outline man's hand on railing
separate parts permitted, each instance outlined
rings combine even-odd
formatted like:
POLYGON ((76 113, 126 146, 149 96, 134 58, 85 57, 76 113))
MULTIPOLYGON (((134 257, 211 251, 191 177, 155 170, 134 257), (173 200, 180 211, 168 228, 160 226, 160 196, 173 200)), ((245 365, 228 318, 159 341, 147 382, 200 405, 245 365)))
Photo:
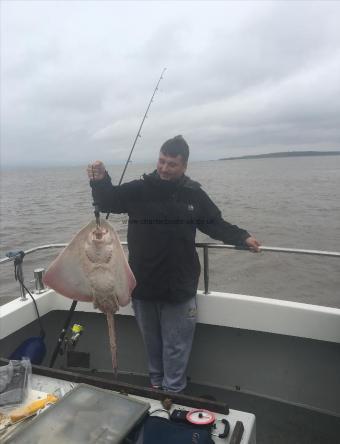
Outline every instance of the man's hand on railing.
POLYGON ((259 241, 257 241, 257 239, 251 236, 245 240, 246 247, 247 246, 251 251, 255 252, 259 252, 261 251, 260 247, 261 245, 259 241))

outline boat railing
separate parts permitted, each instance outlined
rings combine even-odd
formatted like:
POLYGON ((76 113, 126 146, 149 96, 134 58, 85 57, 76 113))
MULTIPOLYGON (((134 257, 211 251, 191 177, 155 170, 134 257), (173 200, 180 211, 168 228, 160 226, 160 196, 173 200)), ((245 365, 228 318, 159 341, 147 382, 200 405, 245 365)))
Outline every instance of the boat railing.
MULTIPOLYGON (((23 264, 23 258, 29 254, 44 250, 65 248, 68 244, 66 243, 59 243, 57 244, 48 244, 35 247, 27 250, 8 253, 7 257, 0 259, 0 264, 14 261, 17 268, 16 274, 19 278, 20 291, 21 295, 21 300, 27 300, 22 268, 23 264)), ((225 244, 211 243, 203 243, 195 243, 197 248, 203 248, 203 270, 204 292, 205 294, 209 294, 209 249, 229 249, 243 251, 249 251, 249 248, 225 244)), ((271 252, 308 255, 315 256, 337 257, 340 258, 340 252, 332 251, 287 248, 266 246, 261 246, 261 252, 271 252)), ((35 273, 36 294, 45 290, 42 281, 42 277, 43 269, 39 269, 39 272, 35 273)), ((123 247, 127 245, 127 242, 122 242, 123 247)))

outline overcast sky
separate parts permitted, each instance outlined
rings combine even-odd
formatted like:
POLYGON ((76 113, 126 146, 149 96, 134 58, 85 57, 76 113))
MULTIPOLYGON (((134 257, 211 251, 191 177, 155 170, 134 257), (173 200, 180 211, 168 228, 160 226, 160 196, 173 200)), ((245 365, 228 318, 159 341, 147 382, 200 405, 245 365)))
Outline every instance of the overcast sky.
POLYGON ((218 1, 150 1, 127 2, 109 1, 11 1, 1 0, 1 165, 82 164, 98 159, 113 164, 126 160, 146 108, 163 68, 167 68, 144 126, 133 156, 134 161, 155 161, 162 141, 181 133, 190 144, 192 160, 218 159, 222 157, 290 150, 340 150, 340 2, 314 1, 218 1))

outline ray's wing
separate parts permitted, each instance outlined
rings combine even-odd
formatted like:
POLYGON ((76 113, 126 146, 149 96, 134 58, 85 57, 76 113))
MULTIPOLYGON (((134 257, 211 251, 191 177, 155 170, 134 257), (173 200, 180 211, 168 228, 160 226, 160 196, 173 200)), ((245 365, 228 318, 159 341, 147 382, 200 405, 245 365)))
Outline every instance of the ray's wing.
POLYGON ((82 301, 92 301, 92 290, 84 265, 84 247, 86 240, 94 226, 94 222, 91 222, 80 230, 67 246, 52 263, 45 274, 43 280, 46 285, 61 294, 72 299, 82 301))
POLYGON ((125 306, 129 303, 131 298, 131 294, 136 285, 136 281, 134 276, 127 261, 123 248, 121 244, 118 236, 112 226, 107 221, 103 221, 105 227, 110 230, 111 235, 113 240, 114 250, 114 257, 112 261, 112 271, 114 274, 116 283, 117 283, 116 289, 116 293, 118 301, 120 306, 125 306), (124 279, 121 278, 124 276, 124 279))

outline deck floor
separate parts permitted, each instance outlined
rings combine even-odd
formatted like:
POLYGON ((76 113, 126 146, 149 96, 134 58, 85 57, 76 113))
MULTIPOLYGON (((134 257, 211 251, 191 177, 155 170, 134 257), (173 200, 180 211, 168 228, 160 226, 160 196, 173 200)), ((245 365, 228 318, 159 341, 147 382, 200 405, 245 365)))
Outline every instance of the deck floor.
POLYGON ((204 390, 207 390, 207 395, 214 396, 217 400, 226 402, 230 408, 255 414, 256 418, 256 428, 257 444, 340 444, 340 418, 280 402, 260 397, 237 392, 210 388, 193 384, 189 384, 187 393, 194 396, 201 395, 205 395, 204 390))

